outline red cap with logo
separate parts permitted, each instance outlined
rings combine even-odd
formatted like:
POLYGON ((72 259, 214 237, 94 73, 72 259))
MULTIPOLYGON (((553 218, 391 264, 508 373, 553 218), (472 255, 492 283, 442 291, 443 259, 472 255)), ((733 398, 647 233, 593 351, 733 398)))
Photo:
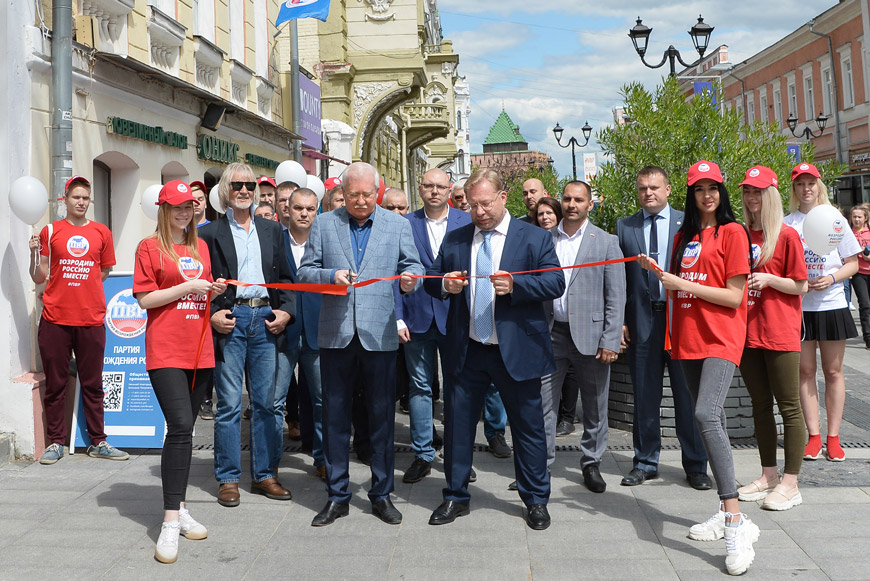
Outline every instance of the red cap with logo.
POLYGON ((771 169, 764 166, 758 165, 747 170, 744 181, 739 185, 748 185, 763 189, 771 186, 776 187, 778 186, 778 180, 775 172, 771 169))
POLYGON ((710 179, 719 183, 723 183, 723 178, 719 166, 712 162, 701 160, 692 166, 688 172, 687 185, 691 186, 700 180, 705 179, 710 179))
POLYGON ((265 175, 260 177, 257 181, 258 185, 263 184, 267 184, 277 188, 277 185, 274 179, 265 175))
POLYGON ((64 191, 68 192, 72 186, 76 183, 80 183, 85 185, 90 186, 89 180, 82 176, 74 175, 66 181, 64 191))
POLYGON ((196 180, 189 183, 191 190, 195 187, 197 187, 205 193, 207 193, 207 189, 204 183, 204 182, 196 180))
POLYGON ((173 180, 164 185, 160 191, 158 196, 158 200, 154 205, 168 204, 174 206, 182 204, 189 201, 193 202, 199 205, 199 202, 192 196, 190 186, 181 180, 173 180))
POLYGON ((805 174, 809 174, 817 178, 821 178, 820 174, 818 170, 813 164, 805 163, 801 163, 794 167, 792 171, 791 177, 792 181, 796 180, 799 175, 805 174))
POLYGON ((323 183, 327 192, 339 185, 341 185, 342 181, 340 177, 333 177, 328 179, 323 183))

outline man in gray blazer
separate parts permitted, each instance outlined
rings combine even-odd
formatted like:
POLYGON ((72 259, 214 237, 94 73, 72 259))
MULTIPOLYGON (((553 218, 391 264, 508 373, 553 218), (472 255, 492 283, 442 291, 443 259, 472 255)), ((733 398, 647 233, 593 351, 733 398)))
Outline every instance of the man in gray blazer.
MULTIPOLYGON (((607 446, 608 432, 607 408, 608 404, 610 365, 617 358, 620 346, 626 295, 623 263, 608 265, 564 270, 567 286, 563 295, 552 302, 549 312, 553 345, 557 371, 542 378, 542 396, 549 465, 555 460, 555 433, 562 386, 569 366, 573 367, 579 380, 584 429, 581 441, 581 465, 585 485, 593 492, 604 492, 607 486, 600 473, 599 464, 607 446)), ((588 214, 593 205, 590 186, 583 181, 571 181, 565 187, 561 199, 563 218, 558 227, 551 230, 561 266, 565 266, 623 258, 616 237, 603 231, 588 220, 588 214)))
MULTIPOLYGON (((329 499, 323 510, 314 517, 311 526, 325 526, 348 514, 350 498, 348 465, 353 391, 359 377, 364 386, 372 449, 371 463, 372 485, 369 493, 373 514, 389 524, 400 524, 403 516, 391 503, 390 494, 393 490, 396 351, 399 343, 396 330, 395 301, 392 282, 378 282, 361 288, 349 288, 346 296, 324 295, 322 299, 318 335, 322 368, 323 442, 329 499)), ((349 166, 342 177, 346 206, 315 218, 298 273, 300 282, 350 286, 355 282, 402 274, 399 284, 402 293, 414 292, 421 281, 409 275, 424 275, 408 220, 378 206, 376 202, 379 180, 377 169, 367 163, 357 162, 349 166)))

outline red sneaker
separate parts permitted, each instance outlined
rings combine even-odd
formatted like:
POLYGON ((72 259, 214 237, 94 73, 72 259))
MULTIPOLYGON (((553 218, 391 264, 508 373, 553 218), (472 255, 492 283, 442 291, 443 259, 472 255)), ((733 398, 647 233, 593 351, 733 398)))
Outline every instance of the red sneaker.
POLYGON ((826 450, 825 455, 828 461, 841 462, 845 460, 845 454, 839 442, 839 436, 827 436, 826 443, 826 450))
POLYGON ((820 433, 815 435, 810 435, 809 440, 804 452, 804 460, 816 460, 820 457, 822 450, 822 443, 820 433))

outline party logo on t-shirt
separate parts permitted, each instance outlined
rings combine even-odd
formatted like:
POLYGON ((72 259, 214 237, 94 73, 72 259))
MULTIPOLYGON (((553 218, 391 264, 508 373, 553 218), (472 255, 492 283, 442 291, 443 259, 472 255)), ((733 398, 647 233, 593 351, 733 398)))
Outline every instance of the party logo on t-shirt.
POLYGON ((761 251, 761 247, 757 244, 751 244, 751 267, 756 268, 758 264, 760 257, 761 251))
POLYGON ((145 333, 147 317, 146 311, 140 308, 132 293, 132 289, 125 289, 114 295, 107 305, 106 316, 106 325, 111 332, 122 339, 130 339, 145 333))
POLYGON ((834 219, 832 227, 835 233, 839 234, 843 232, 844 228, 844 221, 839 219, 834 219))
POLYGON ((70 255, 78 259, 88 253, 89 247, 89 242, 83 235, 75 235, 70 237, 67 243, 67 249, 70 255))
POLYGON ((681 266, 684 268, 690 268, 695 265, 698 260, 702 246, 699 241, 691 241, 685 248, 681 261, 681 266))
POLYGON ((203 269, 202 264, 198 261, 191 257, 184 256, 179 258, 179 271, 186 280, 193 280, 197 279, 201 276, 203 269))

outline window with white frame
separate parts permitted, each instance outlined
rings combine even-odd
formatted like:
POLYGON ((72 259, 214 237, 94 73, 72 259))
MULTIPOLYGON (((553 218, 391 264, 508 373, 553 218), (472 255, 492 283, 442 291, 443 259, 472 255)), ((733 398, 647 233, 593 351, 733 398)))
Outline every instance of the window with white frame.
POLYGON ((773 91, 774 105, 774 121, 782 127, 783 126, 782 103, 781 90, 778 88, 773 91))
POLYGON ((755 121, 755 110, 754 93, 750 93, 747 97, 747 101, 746 105, 747 109, 747 122, 750 124, 755 121))
POLYGON ((809 120, 815 118, 814 108, 815 108, 814 98, 813 81, 811 76, 805 76, 804 81, 805 114, 805 119, 809 120))
POLYGON ((172 18, 177 19, 176 8, 176 0, 148 0, 148 5, 155 7, 166 15, 172 18))
POLYGON ((763 88, 760 93, 759 104, 759 112, 760 120, 765 123, 769 121, 768 100, 766 89, 767 88, 763 88))
POLYGON ((823 91, 823 111, 825 115, 829 115, 832 113, 833 99, 833 78, 831 69, 829 66, 821 70, 822 75, 823 91))
POLYGON ((228 6, 229 14, 230 42, 230 59, 243 63, 245 62, 245 15, 244 0, 229 0, 228 6))
POLYGON ((855 106, 852 66, 851 57, 841 57, 842 76, 843 92, 844 108, 849 108, 855 106))
POLYGON ((788 97, 789 115, 797 116, 797 99, 796 86, 794 80, 791 80, 788 85, 788 97))
POLYGON ((215 42, 215 12, 214 8, 215 4, 213 0, 193 0, 194 30, 194 35, 203 37, 213 43, 215 42))
POLYGON ((269 42, 271 37, 268 31, 269 24, 266 0, 254 0, 255 56, 255 70, 257 75, 265 78, 269 78, 269 42))

